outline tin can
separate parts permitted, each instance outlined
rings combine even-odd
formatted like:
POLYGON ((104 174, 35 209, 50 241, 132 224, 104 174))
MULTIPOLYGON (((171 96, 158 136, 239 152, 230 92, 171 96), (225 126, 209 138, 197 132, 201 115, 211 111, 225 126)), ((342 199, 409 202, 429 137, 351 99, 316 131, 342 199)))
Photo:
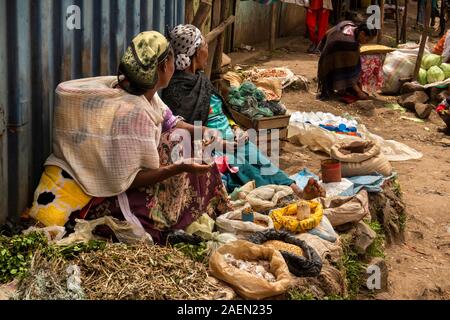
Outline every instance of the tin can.
POLYGON ((242 221, 250 222, 254 222, 254 215, 253 211, 251 207, 246 207, 248 208, 243 209, 242 214, 242 221))

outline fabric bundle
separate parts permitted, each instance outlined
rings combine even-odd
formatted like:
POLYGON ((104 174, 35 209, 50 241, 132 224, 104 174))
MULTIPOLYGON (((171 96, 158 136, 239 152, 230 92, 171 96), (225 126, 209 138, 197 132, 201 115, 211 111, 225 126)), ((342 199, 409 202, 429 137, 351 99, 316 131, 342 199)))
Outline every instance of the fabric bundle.
POLYGON ((271 117, 275 115, 286 114, 286 108, 277 102, 273 101, 268 101, 264 92, 256 87, 256 85, 248 81, 244 81, 241 86, 232 88, 228 96, 228 101, 233 109, 253 119, 256 119, 264 117, 271 117))

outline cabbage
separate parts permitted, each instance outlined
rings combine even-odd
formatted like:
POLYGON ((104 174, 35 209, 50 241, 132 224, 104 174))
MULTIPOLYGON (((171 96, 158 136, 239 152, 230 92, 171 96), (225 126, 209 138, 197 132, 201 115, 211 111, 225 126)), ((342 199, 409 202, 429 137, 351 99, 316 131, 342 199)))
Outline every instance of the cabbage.
POLYGON ((440 67, 443 71, 445 75, 445 79, 449 78, 450 76, 450 64, 448 63, 442 63, 440 66, 440 67))
POLYGON ((421 68, 419 70, 418 79, 417 79, 420 84, 425 85, 427 84, 427 71, 425 69, 421 68))
POLYGON ((433 66, 439 66, 442 62, 442 57, 438 55, 434 54, 428 54, 424 56, 422 60, 421 67, 426 70, 428 70, 433 66))
POLYGON ((445 79, 445 76, 444 71, 437 66, 432 66, 427 72, 427 79, 428 83, 432 83, 441 81, 445 79))

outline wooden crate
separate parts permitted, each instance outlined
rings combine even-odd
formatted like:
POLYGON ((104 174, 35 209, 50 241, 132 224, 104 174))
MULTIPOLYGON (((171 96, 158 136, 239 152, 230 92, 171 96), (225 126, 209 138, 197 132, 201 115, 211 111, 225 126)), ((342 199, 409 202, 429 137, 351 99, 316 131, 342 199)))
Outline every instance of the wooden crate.
POLYGON ((268 155, 269 156, 271 156, 273 152, 277 152, 279 153, 281 148, 282 148, 284 143, 287 139, 287 135, 288 131, 287 128, 276 128, 281 131, 279 131, 278 143, 278 147, 273 150, 272 149, 272 144, 277 140, 272 134, 271 130, 274 130, 272 129, 268 129, 266 135, 260 133, 262 133, 260 130, 258 133, 258 146, 262 152, 268 155), (262 147, 264 146, 264 141, 266 147, 262 147))
POLYGON ((284 128, 289 125, 290 115, 286 115, 269 117, 265 117, 258 119, 253 120, 242 114, 230 108, 229 110, 236 123, 245 128, 250 129, 252 128, 256 130, 269 129, 284 128))
POLYGON ((287 139, 288 130, 285 126, 285 128, 281 128, 269 129, 265 130, 265 129, 258 131, 258 144, 261 138, 262 140, 264 137, 264 132, 268 131, 267 132, 267 134, 265 136, 267 141, 271 141, 275 140, 274 134, 273 134, 272 130, 276 130, 275 129, 279 130, 279 134, 278 139, 281 141, 286 141, 287 139))

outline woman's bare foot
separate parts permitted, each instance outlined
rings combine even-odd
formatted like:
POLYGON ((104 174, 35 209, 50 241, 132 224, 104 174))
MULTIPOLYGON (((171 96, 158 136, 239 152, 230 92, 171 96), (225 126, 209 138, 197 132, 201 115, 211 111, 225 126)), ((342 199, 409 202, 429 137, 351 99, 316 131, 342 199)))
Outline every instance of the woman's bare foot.
POLYGON ((358 93, 357 96, 359 100, 369 100, 371 99, 369 95, 367 93, 363 92, 362 93, 358 93))

